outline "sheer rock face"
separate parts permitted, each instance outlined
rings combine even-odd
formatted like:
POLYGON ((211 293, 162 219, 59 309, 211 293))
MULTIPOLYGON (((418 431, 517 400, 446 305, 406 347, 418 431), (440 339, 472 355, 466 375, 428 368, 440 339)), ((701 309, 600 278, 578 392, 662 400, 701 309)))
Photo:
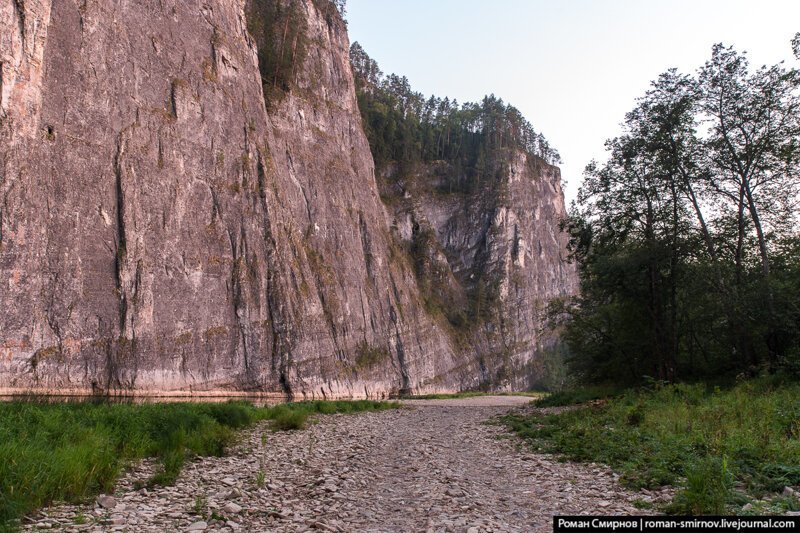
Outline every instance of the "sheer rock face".
POLYGON ((538 158, 516 150, 507 150, 501 156, 493 180, 472 194, 444 192, 442 177, 453 171, 443 162, 423 167, 413 178, 402 184, 403 199, 395 202, 392 223, 398 237, 412 246, 427 229, 434 241, 427 244, 422 275, 433 286, 431 290, 447 309, 462 308, 468 324, 460 328, 460 333, 477 356, 479 383, 486 388, 519 389, 535 385, 543 376, 541 353, 558 343, 558 336, 547 327, 546 309, 551 300, 573 294, 578 289, 575 268, 566 261, 567 237, 558 226, 566 213, 559 169, 538 158))
MULTIPOLYGON (((311 0, 303 0, 312 47, 298 75, 299 88, 266 110, 254 44, 248 34, 243 0, 96 2, 0 0, 0 329, 0 391, 173 393, 207 391, 250 391, 287 393, 296 397, 355 396, 457 389, 480 383, 480 362, 470 350, 456 349, 445 325, 425 311, 413 267, 390 233, 388 215, 379 198, 369 150, 356 105, 344 23, 321 16, 311 0)), ((525 240, 524 259, 508 247, 508 233, 517 219, 548 221, 561 199, 556 173, 532 189, 521 171, 519 200, 541 208, 476 213, 472 222, 449 234, 454 243, 484 238, 466 235, 477 222, 490 220, 499 230, 491 246, 499 271, 553 253, 548 268, 526 269, 537 285, 559 293, 556 244, 525 240), (537 188, 552 187, 551 196, 536 199, 537 188)), ((508 302, 528 302, 514 295, 537 291, 511 276, 507 284, 508 302)), ((514 309, 529 327, 530 309, 514 309)))

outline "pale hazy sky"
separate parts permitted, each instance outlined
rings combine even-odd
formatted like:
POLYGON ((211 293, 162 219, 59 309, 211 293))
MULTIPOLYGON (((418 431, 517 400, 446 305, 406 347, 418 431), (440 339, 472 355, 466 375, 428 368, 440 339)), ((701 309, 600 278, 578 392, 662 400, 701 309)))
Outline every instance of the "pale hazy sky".
POLYGON ((386 74, 393 72, 408 77, 414 89, 428 95, 455 97, 460 102, 475 101, 492 92, 520 109, 537 130, 542 132, 563 157, 562 176, 567 183, 567 199, 575 196, 585 165, 593 158, 604 158, 604 140, 617 134, 625 113, 634 106, 634 100, 646 91, 651 80, 670 67, 693 73, 710 55, 711 46, 718 41, 748 52, 752 65, 772 64, 782 60, 796 67, 789 42, 800 29, 800 0, 401 0, 347 0, 350 41, 359 41, 386 74))

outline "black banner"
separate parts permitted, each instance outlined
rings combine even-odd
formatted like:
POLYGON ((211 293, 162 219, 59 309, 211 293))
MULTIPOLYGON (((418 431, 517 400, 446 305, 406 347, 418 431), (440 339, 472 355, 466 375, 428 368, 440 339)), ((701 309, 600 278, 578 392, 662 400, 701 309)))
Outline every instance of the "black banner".
POLYGON ((553 533, 574 533, 582 531, 625 533, 644 532, 683 532, 708 531, 738 533, 744 532, 777 533, 800 532, 800 517, 790 516, 750 516, 734 517, 712 516, 706 517, 672 516, 554 516, 553 521, 553 533))

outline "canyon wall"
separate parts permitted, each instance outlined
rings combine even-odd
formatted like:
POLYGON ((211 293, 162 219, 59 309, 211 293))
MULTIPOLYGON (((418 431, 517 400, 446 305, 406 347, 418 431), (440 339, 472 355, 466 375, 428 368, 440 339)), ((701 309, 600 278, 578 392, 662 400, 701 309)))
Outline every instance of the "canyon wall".
POLYGON ((564 244, 556 229, 564 208, 558 169, 518 154, 510 165, 501 195, 477 204, 431 194, 412 196, 404 212, 383 205, 356 101, 345 23, 310 0, 296 2, 305 20, 309 50, 296 75, 296 88, 266 106, 256 45, 249 33, 244 0, 144 0, 125 2, 54 0, 0 0, 0 308, 0 392, 181 394, 247 392, 272 393, 294 397, 379 396, 491 386, 520 386, 529 381, 523 374, 545 338, 538 333, 545 300, 574 290, 574 272, 562 260, 564 244), (403 238, 406 224, 433 228, 456 295, 467 274, 480 271, 500 297, 491 319, 465 343, 426 301, 425 288, 403 238))
POLYGON ((547 378, 543 358, 559 347, 558 335, 548 327, 548 305, 553 299, 567 297, 578 289, 574 266, 567 261, 567 237, 558 226, 566 214, 559 169, 540 158, 515 149, 505 149, 502 153, 489 181, 471 193, 447 191, 447 181, 455 170, 443 161, 423 165, 408 177, 393 176, 394 168, 385 169, 380 184, 382 193, 392 208, 391 224, 397 238, 413 251, 424 297, 431 307, 445 318, 457 343, 472 352, 478 363, 478 382, 483 389, 518 389, 545 384, 547 378))

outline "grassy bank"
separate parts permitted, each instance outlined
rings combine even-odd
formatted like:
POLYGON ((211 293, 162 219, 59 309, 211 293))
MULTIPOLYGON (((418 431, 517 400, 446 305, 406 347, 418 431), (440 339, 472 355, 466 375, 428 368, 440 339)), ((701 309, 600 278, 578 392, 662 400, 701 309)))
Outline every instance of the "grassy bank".
POLYGON ((599 400, 603 400, 615 397, 621 395, 624 391, 613 385, 596 385, 592 386, 588 386, 578 389, 574 389, 555 392, 545 395, 536 401, 537 407, 552 407, 574 405, 599 400))
POLYGON ((159 458, 161 470, 150 480, 151 484, 173 484, 185 462, 193 456, 220 456, 235 437, 235 431, 262 420, 271 420, 273 430, 303 429, 311 415, 318 413, 345 413, 392 408, 397 404, 368 401, 325 401, 303 402, 260 408, 244 402, 148 404, 78 402, 57 404, 28 398, 24 401, 0 402, 0 531, 11 528, 17 519, 53 501, 79 501, 113 489, 114 483, 127 464, 146 457, 159 458))
MULTIPOLYGON (((673 385, 660 387, 655 390, 623 393, 601 404, 551 415, 507 416, 504 422, 543 451, 561 454, 569 460, 602 462, 609 465, 622 474, 622 482, 634 488, 673 485, 681 488, 666 512, 694 514, 779 512, 800 509, 800 501, 779 495, 785 486, 800 486, 800 385, 761 380, 747 382, 723 389, 701 385, 673 385)), ((551 398, 548 403, 560 403, 551 398)))
POLYGON ((515 392, 511 393, 505 392, 486 392, 469 391, 465 392, 430 394, 404 397, 403 400, 424 400, 447 399, 455 399, 476 397, 485 396, 521 396, 528 397, 532 399, 539 399, 545 396, 545 393, 537 392, 515 392))

